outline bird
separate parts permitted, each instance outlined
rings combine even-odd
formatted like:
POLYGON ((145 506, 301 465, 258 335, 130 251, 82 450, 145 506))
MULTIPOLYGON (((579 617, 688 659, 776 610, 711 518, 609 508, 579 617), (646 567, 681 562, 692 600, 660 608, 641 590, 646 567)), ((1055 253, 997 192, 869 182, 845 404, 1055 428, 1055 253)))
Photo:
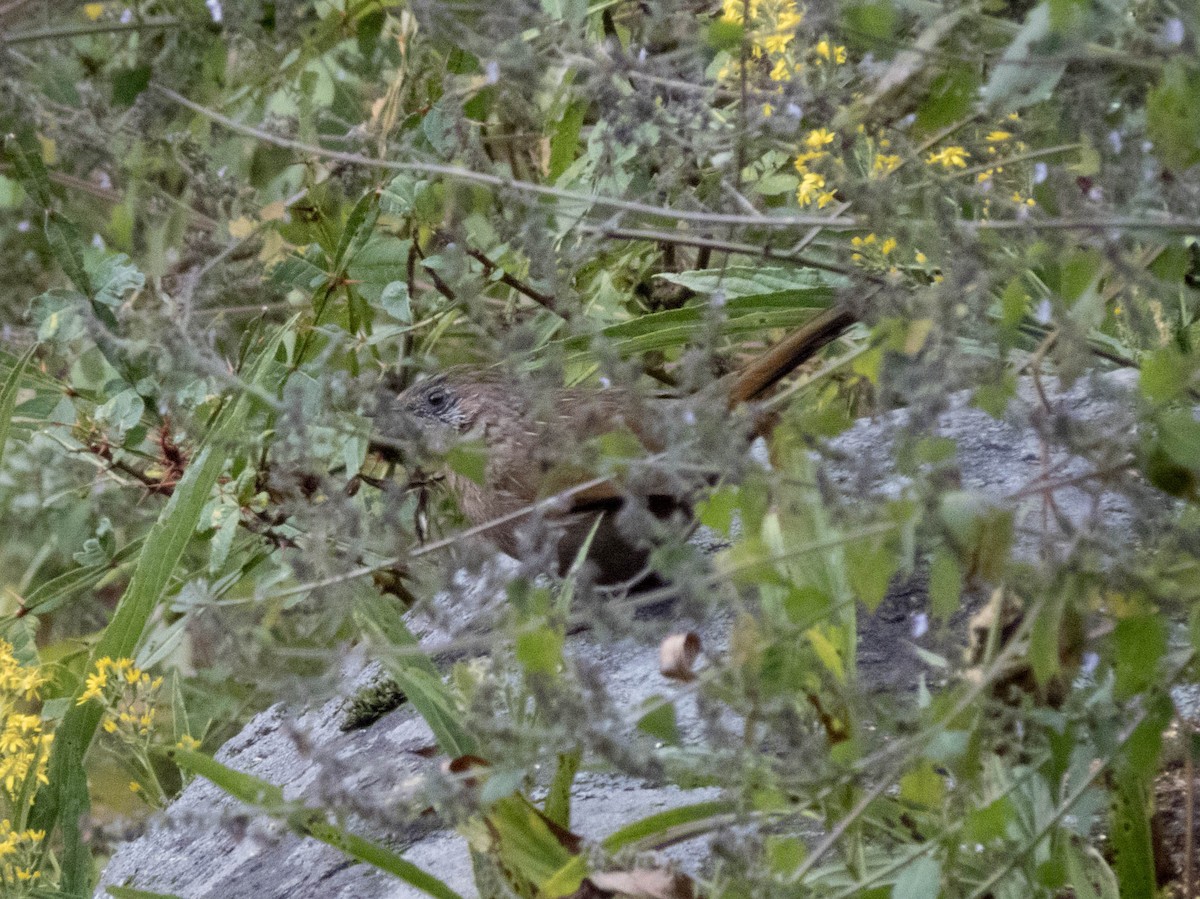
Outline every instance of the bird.
POLYGON ((503 553, 519 559, 533 547, 545 551, 551 566, 559 576, 569 571, 589 537, 587 560, 596 585, 643 591, 663 587, 665 580, 648 567, 654 547, 693 526, 693 506, 712 473, 679 464, 677 449, 701 418, 717 429, 714 439, 737 450, 768 429, 773 419, 751 407, 796 368, 845 331, 857 319, 838 305, 822 312, 743 368, 689 397, 651 397, 628 387, 535 389, 531 383, 491 367, 457 366, 403 388, 392 378, 385 379, 376 394, 372 448, 391 461, 398 460, 397 447, 419 445, 439 455, 465 443, 481 442, 487 458, 480 478, 446 466, 441 473, 466 519, 503 553), (619 445, 633 452, 633 458, 616 473, 588 450, 592 440, 618 434, 619 445))

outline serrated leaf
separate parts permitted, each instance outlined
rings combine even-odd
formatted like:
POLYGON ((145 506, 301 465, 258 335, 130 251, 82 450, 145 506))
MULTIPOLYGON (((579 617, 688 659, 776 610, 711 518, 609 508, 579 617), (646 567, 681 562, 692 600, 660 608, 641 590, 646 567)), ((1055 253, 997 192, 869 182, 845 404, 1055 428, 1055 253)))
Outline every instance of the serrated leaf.
POLYGON ((821 296, 831 296, 831 292, 847 283, 844 277, 817 270, 787 267, 732 266, 724 269, 711 269, 657 274, 657 278, 685 287, 699 294, 711 295, 720 291, 728 300, 751 296, 779 294, 794 291, 801 293, 816 292, 821 296))

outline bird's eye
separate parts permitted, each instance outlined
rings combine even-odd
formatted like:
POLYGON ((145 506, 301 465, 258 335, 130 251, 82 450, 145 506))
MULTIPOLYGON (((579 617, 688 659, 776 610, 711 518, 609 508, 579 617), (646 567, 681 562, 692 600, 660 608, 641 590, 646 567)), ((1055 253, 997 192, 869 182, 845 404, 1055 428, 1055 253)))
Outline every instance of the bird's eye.
POLYGON ((440 388, 435 388, 428 393, 426 397, 426 401, 430 408, 436 411, 440 411, 448 405, 449 399, 447 392, 440 388))

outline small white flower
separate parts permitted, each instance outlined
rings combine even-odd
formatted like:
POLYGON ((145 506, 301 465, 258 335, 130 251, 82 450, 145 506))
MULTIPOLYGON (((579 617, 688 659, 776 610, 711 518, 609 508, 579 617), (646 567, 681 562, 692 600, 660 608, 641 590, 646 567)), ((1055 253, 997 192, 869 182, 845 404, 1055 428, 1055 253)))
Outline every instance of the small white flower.
POLYGON ((102 250, 104 249, 104 242, 102 236, 96 232, 91 239, 91 244, 95 249, 102 250))
POLYGON ((710 296, 710 305, 714 308, 721 308, 726 304, 727 300, 725 293, 721 290, 717 290, 710 296))
POLYGON ((1114 129, 1108 133, 1108 142, 1114 153, 1120 153, 1123 146, 1123 141, 1120 132, 1114 129))
POLYGON ((1034 172, 1033 179, 1035 184, 1041 184, 1045 182, 1048 176, 1048 166, 1043 162, 1037 162, 1034 167, 1034 172))
POLYGON ((929 619, 927 614, 923 612, 915 615, 912 621, 912 637, 915 639, 923 636, 929 631, 929 619))
POLYGON ((803 110, 801 106, 794 102, 789 102, 785 108, 785 114, 789 117, 796 119, 800 119, 803 118, 803 110))
POLYGON ((499 82, 500 70, 499 63, 495 60, 489 60, 485 66, 485 79, 487 84, 493 85, 499 82))
POLYGON ((223 12, 220 0, 206 0, 206 6, 214 23, 221 23, 223 19, 223 12))
POLYGON ((1043 299, 1038 305, 1035 314, 1035 318, 1039 323, 1044 325, 1050 323, 1052 316, 1052 307, 1049 299, 1043 299))
POLYGON ((1092 676, 1098 665, 1100 660, 1098 654, 1094 652, 1088 652, 1084 654, 1081 664, 1081 672, 1085 675, 1092 676))
POLYGON ((19 233, 24 233, 28 232, 31 228, 31 224, 29 220, 21 220, 17 225, 17 229, 19 233))
POLYGON ((1161 36, 1162 42, 1168 46, 1177 47, 1183 43, 1185 36, 1185 28, 1180 18, 1170 18, 1164 23, 1161 36))

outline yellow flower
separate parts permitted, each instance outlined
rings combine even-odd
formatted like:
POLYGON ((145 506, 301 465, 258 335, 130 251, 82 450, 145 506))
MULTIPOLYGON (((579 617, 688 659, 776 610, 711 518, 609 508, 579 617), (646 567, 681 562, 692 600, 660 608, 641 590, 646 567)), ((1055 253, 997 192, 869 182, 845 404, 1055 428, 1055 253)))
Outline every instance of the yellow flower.
POLYGON ((771 80, 778 82, 787 81, 791 79, 791 72, 788 64, 785 58, 780 58, 776 63, 770 74, 771 80))
POLYGON ((883 255, 888 255, 896 248, 898 241, 893 238, 887 238, 882 244, 880 248, 883 255))
POLYGON ((823 39, 817 43, 814 49, 819 62, 831 62, 836 65, 843 64, 847 61, 847 54, 845 46, 834 46, 827 39, 823 39))
POLYGON ((796 7, 794 0, 788 0, 784 4, 776 19, 776 26, 778 30, 789 30, 793 31, 802 23, 804 16, 804 12, 796 7))
POLYGON ((894 154, 880 154, 875 156, 872 166, 872 174, 882 177, 894 172, 900 165, 902 161, 901 156, 894 154))
POLYGON ((810 151, 799 154, 796 158, 794 163, 796 170, 802 174, 808 171, 807 167, 809 163, 821 159, 829 154, 825 151, 810 151))
POLYGON ((129 781, 129 788, 132 793, 139 793, 142 789, 140 784, 135 781, 129 781))
POLYGON ((190 750, 194 750, 199 748, 201 744, 200 741, 186 734, 179 738, 176 745, 179 748, 190 750))
POLYGON ((823 209, 827 205, 833 202, 836 198, 836 191, 828 191, 818 195, 816 203, 818 209, 823 209))
POLYGON ((761 45, 766 51, 772 55, 782 54, 786 49, 788 45, 795 37, 795 32, 781 32, 777 31, 761 39, 761 45))
POLYGON ((927 258, 925 254, 921 251, 917 250, 915 254, 915 260, 919 265, 923 265, 927 262, 927 258))
POLYGON ((772 117, 774 106, 768 102, 763 104, 762 109, 762 113, 764 117, 772 117))
POLYGON ((970 154, 962 146, 951 146, 929 154, 926 161, 928 165, 941 164, 945 169, 966 168, 966 160, 970 158, 970 154))
POLYGON ((1002 130, 995 130, 986 135, 985 139, 990 142, 997 143, 1009 140, 1012 136, 1012 133, 1002 130))
POLYGON ((816 201, 821 189, 825 187, 825 178, 817 173, 809 172, 804 174, 800 185, 797 190, 797 200, 801 206, 808 206, 816 201))
POLYGON ((811 130, 804 141, 805 146, 813 150, 818 150, 822 147, 832 143, 836 136, 831 132, 824 128, 811 130))

